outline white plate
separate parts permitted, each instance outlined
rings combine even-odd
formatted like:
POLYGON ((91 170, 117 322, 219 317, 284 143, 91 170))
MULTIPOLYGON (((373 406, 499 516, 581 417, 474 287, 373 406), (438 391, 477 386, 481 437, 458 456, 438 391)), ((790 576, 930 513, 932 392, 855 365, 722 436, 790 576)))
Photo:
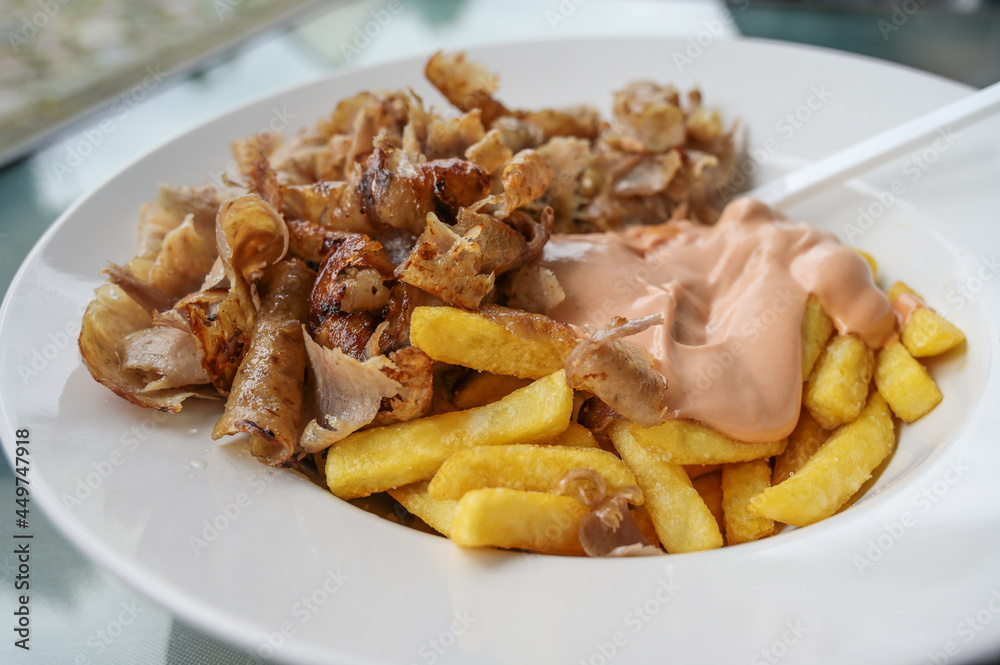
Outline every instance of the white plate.
MULTIPOLYGON (((412 86, 429 100, 439 99, 421 79, 423 60, 411 60, 334 77, 255 103, 192 131, 133 164, 66 213, 32 252, 10 289, 0 320, 0 377, 4 447, 11 457, 15 428, 31 428, 33 498, 76 545, 187 621, 263 655, 294 662, 407 663, 485 663, 808 662, 913 663, 930 659, 965 660, 1000 646, 1000 509, 997 356, 1000 306, 996 276, 982 264, 1000 244, 998 132, 981 128, 938 150, 933 163, 915 179, 899 163, 872 176, 881 191, 900 178, 920 208, 897 200, 854 243, 879 257, 884 282, 905 278, 968 333, 968 352, 935 365, 946 399, 932 415, 903 431, 898 451, 877 483, 854 507, 820 524, 757 543, 712 552, 631 560, 589 560, 461 550, 443 539, 398 527, 344 503, 290 473, 265 469, 248 456, 243 440, 214 444, 209 436, 219 405, 190 402, 176 418, 133 407, 91 380, 74 347, 80 316, 107 258, 124 263, 133 253, 138 206, 155 196, 156 183, 196 184, 226 165, 230 140, 264 128, 276 112, 294 116, 294 126, 312 124, 338 100, 363 88, 412 86)), ((685 41, 630 39, 536 43, 477 49, 472 55, 502 74, 502 99, 526 107, 589 101, 607 110, 610 90, 639 77, 702 85, 708 103, 748 123, 751 146, 778 145, 764 172, 814 158, 967 93, 963 87, 904 69, 814 49, 751 41, 714 43, 679 72, 673 57, 691 46, 685 41)), ((790 212, 844 234, 873 198, 845 187, 790 212)))

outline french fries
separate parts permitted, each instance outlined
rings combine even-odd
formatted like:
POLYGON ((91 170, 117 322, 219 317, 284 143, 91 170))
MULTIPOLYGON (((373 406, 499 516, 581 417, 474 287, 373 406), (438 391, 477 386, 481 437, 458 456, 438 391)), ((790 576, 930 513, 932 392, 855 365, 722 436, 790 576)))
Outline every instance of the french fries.
POLYGON ((820 355, 806 385, 804 397, 804 403, 818 423, 828 430, 855 419, 863 408, 874 368, 874 353, 857 335, 838 335, 833 337, 820 355))
POLYGON ((721 474, 722 508, 724 518, 726 541, 730 545, 753 541, 772 535, 775 531, 775 522, 767 517, 761 517, 748 510, 749 502, 757 495, 770 486, 771 470, 767 460, 760 459, 748 462, 728 464, 723 467, 721 474))
POLYGON ((821 353, 833 331, 833 326, 832 322, 823 310, 819 301, 813 294, 808 299, 802 322, 802 377, 803 381, 808 379, 821 353))
POLYGON ((566 358, 576 345, 577 340, 571 329, 548 318, 522 311, 493 306, 477 312, 448 307, 419 307, 414 310, 411 322, 410 337, 412 344, 420 348, 435 360, 495 374, 532 379, 538 379, 562 369, 566 358))
POLYGON ((721 480, 721 464, 719 469, 713 472, 698 476, 692 478, 692 485, 698 492, 715 518, 721 532, 725 535, 725 524, 723 510, 723 498, 721 480))
POLYGON ((557 436, 567 428, 571 415, 573 396, 566 383, 565 372, 558 371, 491 404, 467 410, 442 414, 357 432, 334 444, 327 453, 326 472, 328 485, 333 493, 342 498, 354 498, 429 479, 452 453, 472 446, 543 442, 557 436))
POLYGON ((781 483, 766 489, 749 501, 749 511, 757 516, 796 526, 805 526, 830 516, 842 507, 871 476, 872 471, 889 455, 895 445, 895 431, 889 407, 878 392, 872 392, 864 409, 857 419, 835 430, 826 442, 797 473, 781 483))
POLYGON ((568 496, 503 488, 484 488, 468 492, 459 500, 450 528, 450 538, 459 545, 474 547, 491 546, 505 548, 519 548, 547 554, 583 555, 584 551, 579 539, 579 522, 590 510, 575 499, 568 496))
POLYGON ((807 409, 802 409, 795 430, 790 434, 785 451, 775 457, 775 461, 772 479, 772 484, 778 484, 794 474, 825 442, 829 436, 829 432, 821 427, 811 415, 807 409))
POLYGON ((758 443, 738 442, 699 423, 681 420, 669 420, 662 425, 650 428, 642 428, 633 424, 627 426, 631 435, 665 461, 680 465, 708 465, 747 461, 774 456, 781 453, 787 445, 787 439, 774 442, 758 443))
POLYGON ((895 415, 905 422, 913 422, 933 410, 942 399, 943 395, 929 373, 908 351, 900 342, 894 341, 878 352, 874 376, 874 380, 879 392, 885 399, 895 415))
POLYGON ((530 379, 524 379, 512 376, 505 376, 483 372, 479 372, 466 379, 456 391, 451 403, 460 410, 481 406, 491 403, 530 383, 530 379))
POLYGON ((598 448, 600 447, 594 435, 586 428, 576 422, 571 421, 565 431, 554 439, 544 442, 545 444, 552 445, 567 446, 581 448, 598 448))
POLYGON ((447 537, 451 532, 451 525, 458 508, 458 500, 444 500, 432 498, 428 491, 429 480, 415 483, 388 490, 388 494, 410 512, 418 517, 431 527, 447 537))
POLYGON ((631 427, 618 422, 610 428, 609 434, 623 460, 633 471, 645 499, 645 506, 651 517, 660 541, 668 553, 690 552, 717 548, 723 546, 723 539, 716 519, 681 466, 663 459, 659 452, 635 437, 631 427))
POLYGON ((437 471, 429 485, 429 495, 436 499, 458 499, 473 489, 502 487, 520 490, 552 493, 556 491, 562 478, 573 469, 588 468, 598 473, 605 480, 609 492, 637 483, 633 474, 615 454, 600 449, 558 446, 541 446, 526 444, 515 444, 503 446, 477 447, 457 452, 446 460, 437 471))
POLYGON ((902 340, 903 344, 913 357, 928 357, 942 354, 960 345, 965 339, 964 334, 953 324, 938 313, 926 307, 918 307, 910 316, 903 329, 902 340))

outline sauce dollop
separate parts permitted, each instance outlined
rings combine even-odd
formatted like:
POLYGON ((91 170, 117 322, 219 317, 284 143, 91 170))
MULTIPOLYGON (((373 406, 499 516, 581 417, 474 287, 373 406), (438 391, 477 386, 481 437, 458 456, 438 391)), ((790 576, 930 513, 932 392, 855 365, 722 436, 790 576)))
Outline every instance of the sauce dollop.
POLYGON ((795 428, 801 404, 801 324, 809 293, 815 294, 841 334, 855 333, 872 348, 882 347, 893 336, 895 319, 889 300, 874 284, 870 268, 857 253, 840 243, 834 235, 788 220, 759 201, 741 198, 729 204, 714 227, 683 221, 597 234, 553 235, 546 245, 543 264, 554 272, 567 297, 547 314, 584 334, 585 326, 600 329, 616 317, 635 318, 659 313, 665 321, 628 339, 651 353, 654 367, 667 379, 666 401, 671 417, 698 420, 739 441, 760 442, 782 439, 795 428))

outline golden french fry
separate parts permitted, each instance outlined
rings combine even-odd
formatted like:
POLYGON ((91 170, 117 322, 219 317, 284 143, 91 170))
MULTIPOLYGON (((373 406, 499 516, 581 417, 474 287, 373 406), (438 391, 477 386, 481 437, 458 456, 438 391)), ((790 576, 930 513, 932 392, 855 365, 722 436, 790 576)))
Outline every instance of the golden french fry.
POLYGON ((577 423, 571 421, 565 431, 554 439, 542 443, 548 445, 554 445, 581 448, 601 448, 593 434, 588 429, 577 423))
POLYGON ((539 492, 555 492, 564 476, 573 469, 591 469, 603 478, 610 493, 636 483, 634 475, 622 461, 612 453, 596 448, 584 448, 561 446, 541 446, 529 444, 515 444, 500 446, 477 447, 457 452, 445 461, 431 480, 429 487, 430 496, 437 499, 459 499, 469 491, 482 488, 497 487, 539 492))
POLYGON ((638 506, 629 506, 632 518, 640 532, 649 544, 659 547, 659 540, 654 523, 648 511, 644 505, 638 506))
POLYGON ((892 417, 888 406, 878 391, 873 391, 864 409, 858 418, 834 431, 826 443, 806 463, 797 473, 781 483, 764 490, 750 501, 749 510, 756 515, 794 526, 805 526, 830 516, 839 510, 871 476, 872 471, 889 455, 895 443, 895 434, 892 417))
POLYGON ((663 424, 650 428, 642 428, 632 423, 625 425, 634 437, 663 460, 679 465, 705 465, 729 463, 769 457, 779 454, 784 450, 787 443, 786 438, 776 442, 754 443, 736 441, 703 425, 692 421, 678 420, 669 420, 663 424))
POLYGON ((473 547, 487 546, 524 549, 550 554, 584 555, 579 539, 579 522, 590 510, 575 499, 567 496, 502 488, 486 488, 469 491, 457 503, 457 507, 450 529, 450 538, 459 545, 473 547))
POLYGON ((568 427, 574 393, 567 385, 564 371, 559 371, 488 405, 468 410, 441 414, 353 433, 330 448, 327 455, 326 473, 331 492, 342 498, 352 498, 390 489, 430 478, 449 456, 460 450, 479 445, 500 445, 514 443, 536 443, 554 438, 568 427))
POLYGON ((896 299, 899 295, 906 294, 919 297, 914 290, 902 281, 897 281, 887 290, 887 296, 891 302, 896 299))
POLYGON ((721 532, 725 533, 725 527, 723 507, 723 498, 721 480, 721 471, 722 465, 718 465, 718 470, 692 478, 692 484, 704 501, 715 518, 721 532))
POLYGON ((446 536, 450 535, 452 521, 457 510, 458 500, 440 500, 431 497, 428 492, 428 480, 388 490, 389 495, 435 530, 446 536))
POLYGON ((825 442, 829 436, 829 432, 821 427, 811 415, 807 409, 802 409, 795 430, 790 434, 787 447, 784 452, 776 456, 772 480, 772 484, 778 484, 794 474, 825 442))
POLYGON ((809 295, 801 326, 802 332, 802 377, 803 381, 808 379, 815 364, 833 331, 833 323, 823 310, 819 300, 813 295, 809 295))
POLYGON ((708 464, 706 465, 687 465, 684 467, 689 477, 693 480, 703 475, 713 473, 721 470, 722 464, 708 464))
POLYGON ((485 405, 494 402, 516 390, 529 384, 530 379, 479 372, 468 377, 456 390, 452 402, 454 406, 461 410, 485 405))
POLYGON ((939 355, 959 346, 966 338, 960 329, 937 312, 927 307, 919 307, 910 314, 902 332, 902 343, 913 357, 926 357, 939 355))
POLYGON ((874 375, 875 383, 879 393, 884 397, 895 415, 905 422, 913 422, 933 410, 944 396, 925 367, 908 353, 907 349, 898 341, 894 341, 878 352, 874 375))
POLYGON ((478 313, 449 307, 418 307, 413 312, 410 333, 411 344, 420 348, 434 360, 497 374, 533 379, 537 379, 562 369, 564 360, 575 347, 577 338, 569 327, 537 314, 495 306, 484 306, 478 313))
POLYGON ((727 545, 731 545, 754 541, 772 535, 775 531, 775 525, 772 519, 755 515, 749 511, 748 506, 751 499, 770 486, 771 470, 768 461, 763 459, 742 463, 724 465, 721 476, 722 501, 727 545))
POLYGON ((889 290, 888 296, 892 302, 902 295, 911 296, 918 305, 913 309, 903 327, 901 341, 911 355, 916 358, 934 356, 944 353, 960 345, 966 339, 961 330, 937 312, 927 306, 919 295, 903 282, 895 282, 889 290))
POLYGON ((658 451, 635 437, 630 427, 624 423, 617 423, 609 429, 609 434, 616 448, 625 462, 634 473, 645 500, 645 505, 654 523, 659 540, 668 553, 679 553, 717 548, 723 546, 723 539, 718 525, 712 513, 681 466, 664 460, 658 451))
POLYGON ((828 430, 856 419, 864 406, 874 367, 874 353, 857 335, 835 335, 823 350, 805 388, 803 402, 818 423, 828 430))

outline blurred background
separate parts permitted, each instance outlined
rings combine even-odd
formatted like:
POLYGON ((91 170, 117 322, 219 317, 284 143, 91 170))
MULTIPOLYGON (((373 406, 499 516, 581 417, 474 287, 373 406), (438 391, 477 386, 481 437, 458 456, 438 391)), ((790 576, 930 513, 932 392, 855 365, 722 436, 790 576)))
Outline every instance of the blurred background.
MULTIPOLYGON (((735 21, 719 26, 721 39, 749 36, 812 44, 889 60, 978 87, 1000 80, 1000 0, 504 0, 173 0, 168 3, 139 0, 0 0, 0 287, 2 296, 23 259, 40 236, 72 203, 144 153, 208 119, 279 90, 343 69, 429 52, 510 40, 632 35, 686 37, 706 28, 727 4, 735 21), (573 21, 558 21, 570 9, 573 21)), ((257 660, 184 624, 85 558, 36 513, 38 552, 34 572, 43 587, 33 608, 41 651, 15 663, 186 663, 241 664, 257 660), (106 642, 100 630, 124 608, 132 608, 138 618, 121 638, 106 642)), ((1 598, 10 594, 10 555, 0 555, 1 598)), ((12 474, 5 462, 0 462, 0 496, 12 496, 12 474)), ((11 650, 4 647, 0 660, 6 663, 11 650)))

